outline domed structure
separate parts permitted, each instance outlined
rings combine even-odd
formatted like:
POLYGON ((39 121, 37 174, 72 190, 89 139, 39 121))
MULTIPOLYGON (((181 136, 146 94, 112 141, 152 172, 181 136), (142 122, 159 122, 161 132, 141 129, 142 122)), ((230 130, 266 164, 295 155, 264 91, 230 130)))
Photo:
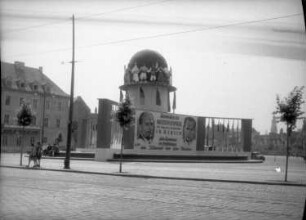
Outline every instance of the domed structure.
POLYGON ((128 92, 133 101, 136 108, 144 108, 152 110, 162 111, 169 112, 170 101, 169 98, 169 93, 176 91, 176 88, 172 86, 172 69, 168 67, 166 59, 159 53, 152 50, 146 49, 140 51, 133 55, 128 64, 124 69, 124 85, 120 86, 120 89, 128 92))
POLYGON ((138 66, 145 66, 149 68, 151 67, 152 68, 156 66, 156 64, 163 68, 168 67, 167 63, 165 59, 162 55, 155 51, 146 49, 138 52, 131 58, 129 64, 128 63, 128 68, 133 68, 133 67, 136 62, 138 66))

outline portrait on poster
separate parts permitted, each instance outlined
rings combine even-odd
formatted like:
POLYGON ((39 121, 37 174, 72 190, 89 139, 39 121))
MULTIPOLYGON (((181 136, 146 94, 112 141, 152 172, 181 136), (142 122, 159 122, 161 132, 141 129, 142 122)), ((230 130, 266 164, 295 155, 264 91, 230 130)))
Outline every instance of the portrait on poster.
POLYGON ((196 140, 196 120, 192 117, 185 117, 183 125, 183 136, 182 134, 183 139, 183 143, 187 145, 187 146, 194 145, 194 143, 196 140))
POLYGON ((149 144, 153 142, 155 131, 155 124, 154 115, 150 112, 142 112, 139 116, 137 122, 137 141, 149 144))

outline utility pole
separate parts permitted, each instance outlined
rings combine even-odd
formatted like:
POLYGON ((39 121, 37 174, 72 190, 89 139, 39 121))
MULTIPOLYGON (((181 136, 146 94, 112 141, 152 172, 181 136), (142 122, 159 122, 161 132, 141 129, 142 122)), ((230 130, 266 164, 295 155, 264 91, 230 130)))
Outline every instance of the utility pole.
POLYGON ((43 145, 44 141, 44 125, 45 121, 44 123, 45 117, 45 108, 46 96, 45 85, 42 86, 43 90, 43 105, 42 114, 42 118, 41 133, 41 145, 43 145))
POLYGON ((75 27, 74 14, 72 17, 72 60, 71 62, 72 66, 71 81, 71 85, 70 100, 69 111, 68 128, 67 137, 66 154, 64 162, 64 169, 70 169, 70 157, 71 145, 72 127, 73 113, 74 85, 74 76, 75 56, 75 27))

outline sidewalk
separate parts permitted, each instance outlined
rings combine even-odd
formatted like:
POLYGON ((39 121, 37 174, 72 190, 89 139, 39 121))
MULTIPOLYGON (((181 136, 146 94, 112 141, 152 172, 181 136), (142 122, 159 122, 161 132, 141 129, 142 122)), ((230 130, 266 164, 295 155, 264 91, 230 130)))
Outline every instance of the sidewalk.
MULTIPOLYGON (((40 170, 45 170, 67 172, 72 172, 94 174, 124 176, 132 177, 153 178, 176 179, 199 181, 234 182, 256 184, 283 185, 302 186, 306 187, 306 162, 301 158, 290 158, 289 163, 288 182, 284 182, 284 178, 285 158, 268 156, 264 163, 163 163, 141 162, 124 162, 122 165, 122 173, 119 173, 119 162, 101 162, 89 160, 70 160, 70 170, 63 169, 64 163, 64 159, 49 159, 43 158, 41 161, 41 166, 40 170), (276 172, 275 168, 278 166, 281 167, 282 172, 276 172)), ((28 158, 23 156, 23 166, 19 167, 20 154, 15 154, 7 153, 1 155, 1 167, 17 168, 24 169, 28 162, 28 158)))

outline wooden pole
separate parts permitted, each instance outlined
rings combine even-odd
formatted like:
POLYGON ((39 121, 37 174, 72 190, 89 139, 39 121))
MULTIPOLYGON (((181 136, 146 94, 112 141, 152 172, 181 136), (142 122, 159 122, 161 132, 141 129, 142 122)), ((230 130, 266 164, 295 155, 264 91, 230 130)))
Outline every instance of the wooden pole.
POLYGON ((72 129, 73 111, 74 85, 74 77, 75 59, 75 23, 74 14, 72 17, 72 62, 71 60, 72 65, 71 82, 70 102, 69 111, 69 115, 68 128, 67 137, 66 156, 64 162, 64 169, 70 169, 70 159, 71 143, 72 129))

